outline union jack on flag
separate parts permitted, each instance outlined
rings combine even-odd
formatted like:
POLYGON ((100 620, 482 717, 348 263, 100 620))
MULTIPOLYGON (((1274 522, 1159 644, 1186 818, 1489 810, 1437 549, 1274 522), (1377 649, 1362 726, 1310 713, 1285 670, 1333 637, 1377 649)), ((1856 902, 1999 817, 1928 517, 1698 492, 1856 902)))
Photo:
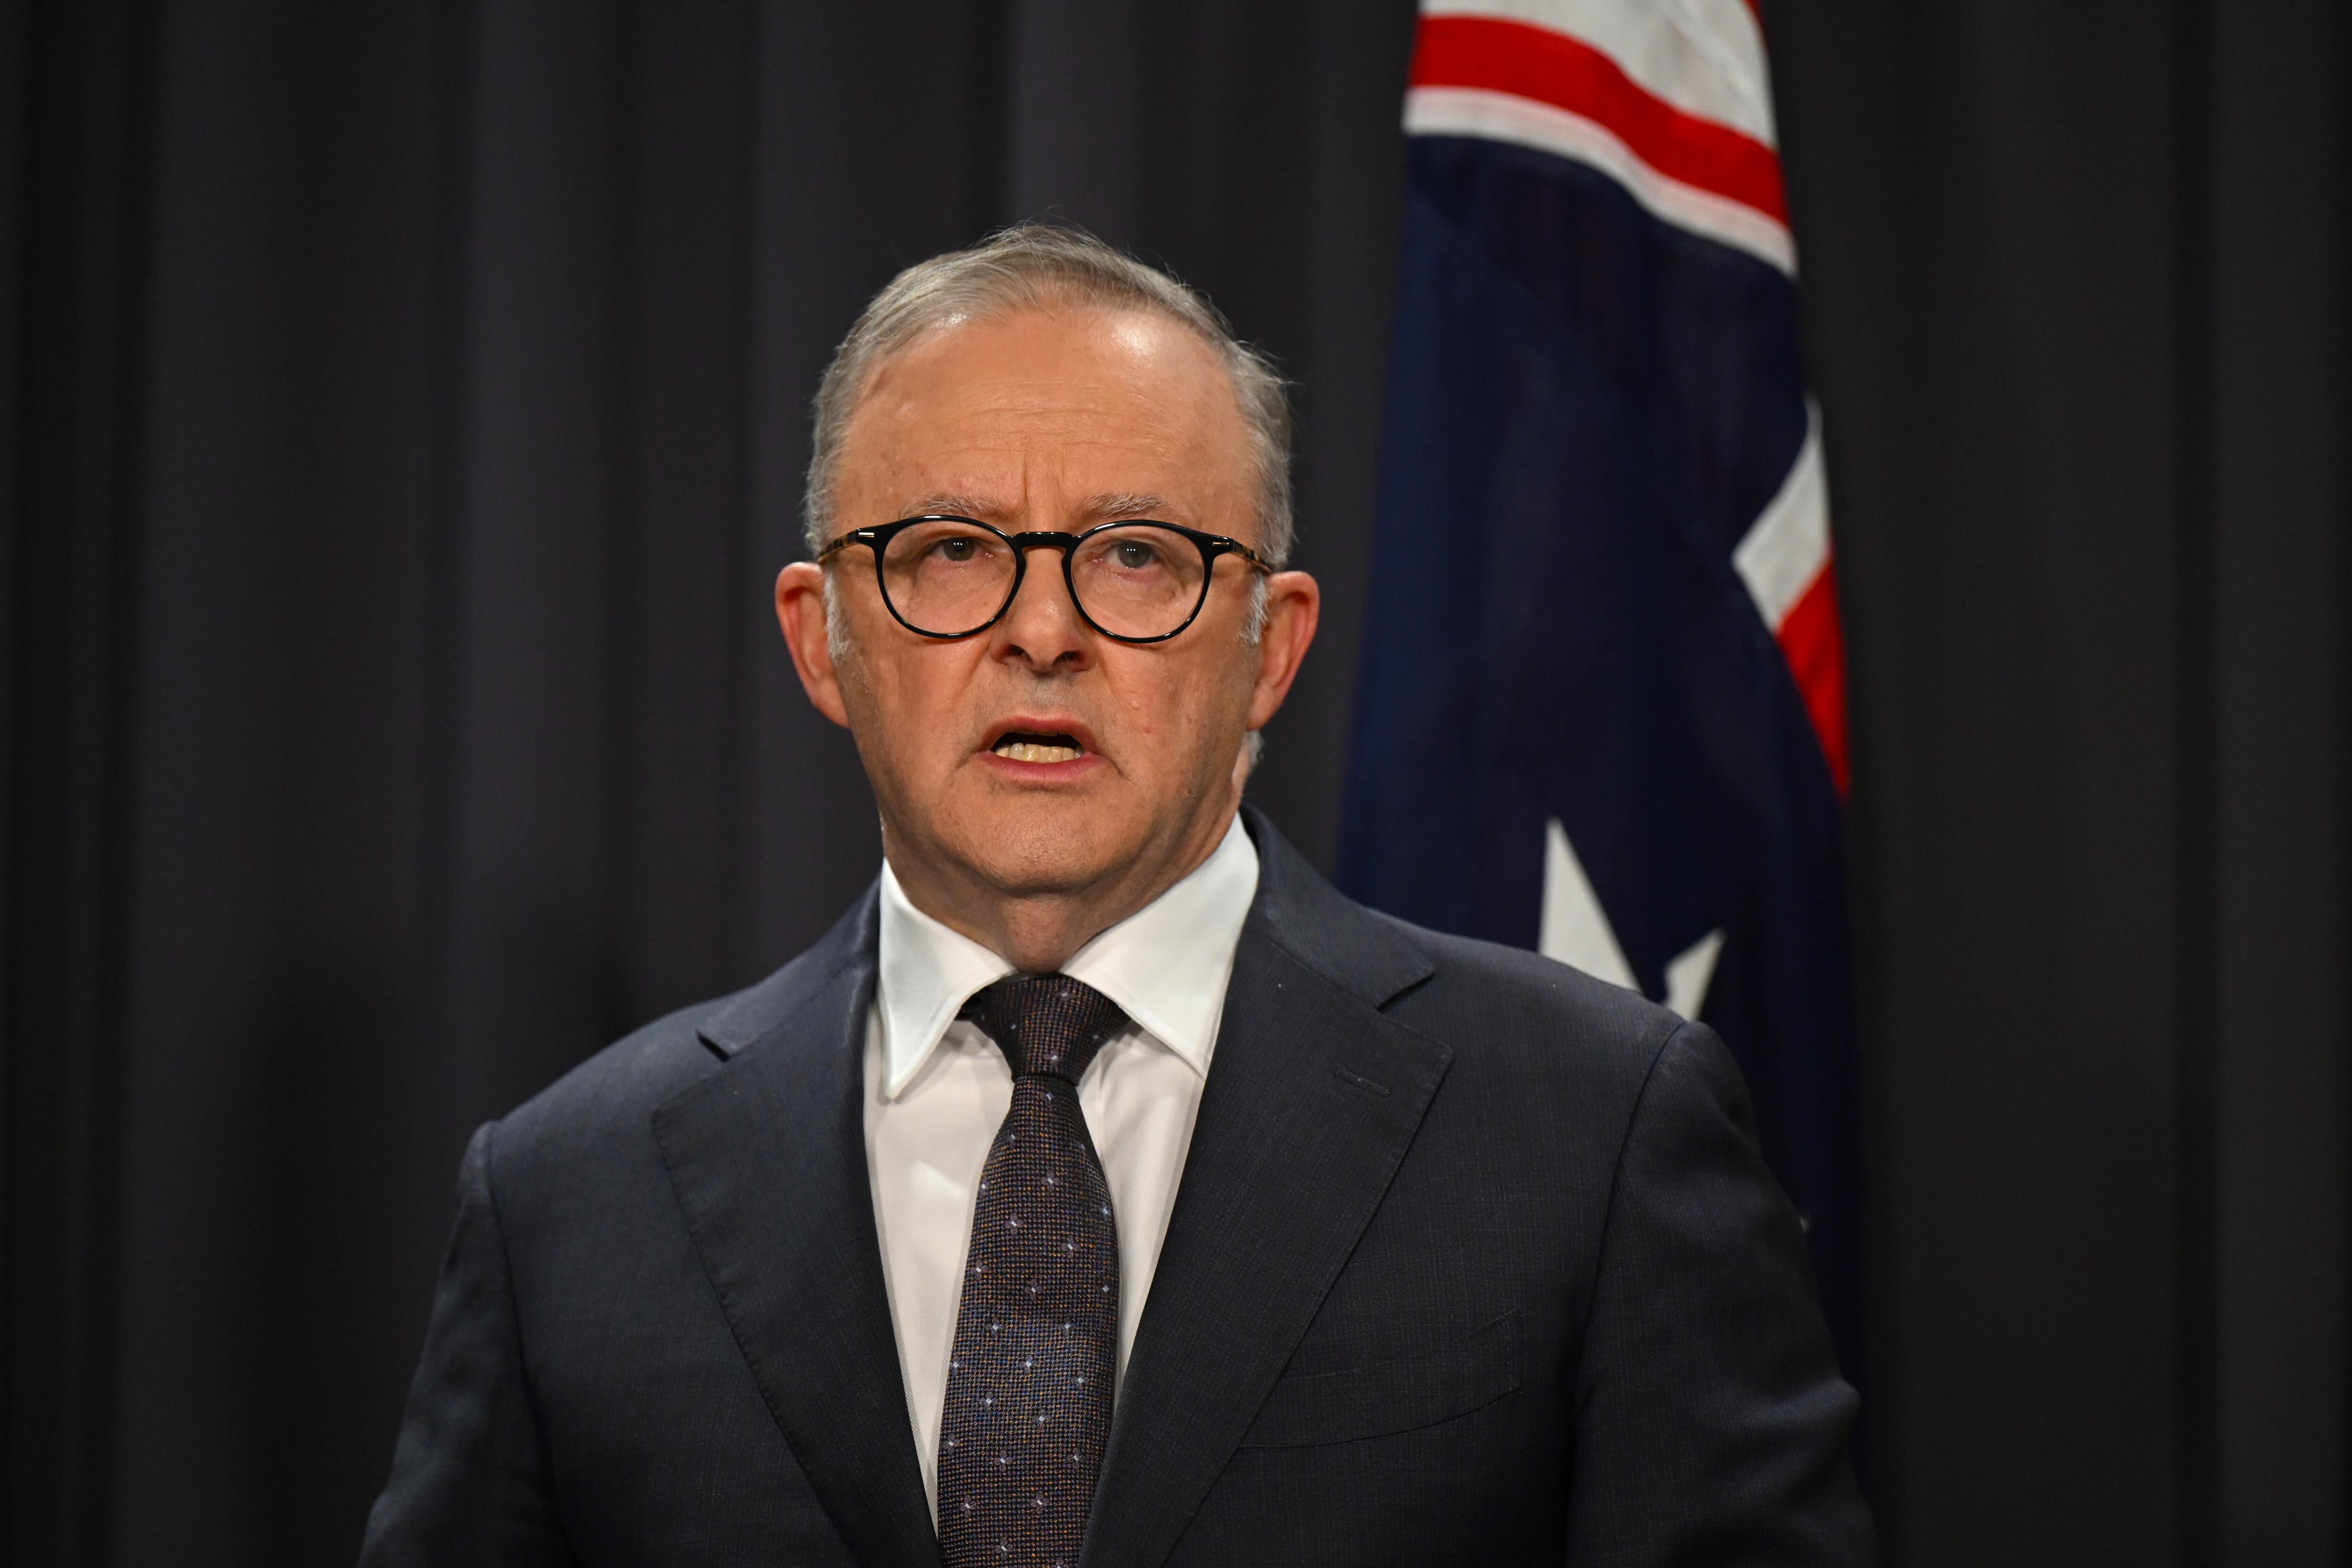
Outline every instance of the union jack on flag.
POLYGON ((1766 1155, 1806 1220, 1824 1306, 1851 1378, 1860 1374, 1860 1183, 1842 840, 1848 770, 1843 665, 1818 411, 1806 396, 1798 346, 1795 270, 1760 22, 1749 0, 1423 0, 1405 110, 1410 177, 1374 554, 1340 856, 1341 881, 1360 899, 1424 925, 1533 947, 1708 1022, 1738 1058, 1755 1099, 1766 1155))

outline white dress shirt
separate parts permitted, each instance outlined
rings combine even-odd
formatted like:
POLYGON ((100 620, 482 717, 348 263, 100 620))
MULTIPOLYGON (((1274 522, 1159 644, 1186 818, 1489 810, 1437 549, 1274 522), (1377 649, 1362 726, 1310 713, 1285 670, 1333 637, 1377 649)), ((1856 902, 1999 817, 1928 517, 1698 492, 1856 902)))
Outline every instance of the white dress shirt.
MULTIPOLYGON (((913 908, 887 862, 880 879, 877 984, 866 1047, 865 1136, 884 1272, 918 1455, 936 1520, 938 1447, 947 1375, 981 1169, 1012 1099, 1012 1069, 997 1046, 957 1013, 975 992, 1014 971, 1003 958, 913 908)), ((1119 1004, 1131 1021, 1106 1042, 1078 1084, 1079 1101, 1113 1196, 1121 1272, 1117 1367, 1122 1375, 1160 1254, 1213 1049, 1238 937, 1259 875, 1256 852, 1237 816, 1209 859, 1148 906, 1089 941, 1062 969, 1119 1004)))

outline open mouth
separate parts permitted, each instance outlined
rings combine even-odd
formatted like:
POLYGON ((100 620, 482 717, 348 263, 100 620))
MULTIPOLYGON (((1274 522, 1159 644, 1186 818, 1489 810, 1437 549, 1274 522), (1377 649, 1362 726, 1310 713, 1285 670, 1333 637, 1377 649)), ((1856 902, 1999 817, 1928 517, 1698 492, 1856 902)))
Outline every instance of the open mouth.
POLYGON ((1083 749, 1076 739, 1066 733, 1044 733, 1015 731, 1000 737, 992 749, 994 754, 1008 760, 1034 763, 1056 763, 1075 761, 1083 754, 1083 749))

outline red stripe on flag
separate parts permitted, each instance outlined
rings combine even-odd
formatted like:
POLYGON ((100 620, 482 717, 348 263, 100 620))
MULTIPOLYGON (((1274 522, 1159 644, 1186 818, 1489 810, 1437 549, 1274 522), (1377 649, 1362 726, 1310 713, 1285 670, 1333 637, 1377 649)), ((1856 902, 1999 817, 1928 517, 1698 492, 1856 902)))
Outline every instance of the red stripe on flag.
POLYGON ((1850 772, 1842 630, 1832 564, 1826 564, 1784 616, 1776 633, 1822 747, 1840 798, 1848 791, 1850 772))
POLYGON ((1609 130, 1645 163, 1673 180, 1739 202, 1785 225, 1788 220, 1780 167, 1774 150, 1738 131, 1687 113, 1641 88, 1608 55, 1569 35, 1518 22, 1482 16, 1438 16, 1422 18, 1411 75, 1412 87, 1481 89, 1539 101, 1583 117, 1609 130))

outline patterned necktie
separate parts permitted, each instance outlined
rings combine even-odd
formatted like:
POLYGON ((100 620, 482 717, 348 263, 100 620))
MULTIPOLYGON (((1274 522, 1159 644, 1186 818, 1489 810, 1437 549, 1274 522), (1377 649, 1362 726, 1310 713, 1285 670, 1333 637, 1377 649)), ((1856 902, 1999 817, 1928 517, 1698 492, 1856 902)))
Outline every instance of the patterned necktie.
POLYGON ((1112 1200, 1075 1088, 1106 1038, 1126 1021, 1119 1006, 1078 981, 1059 973, 1007 979, 978 994, 963 1010, 1004 1053, 1015 1077, 1012 1102, 982 1166, 944 1402, 938 1479, 940 1542, 947 1568, 995 1564, 1070 1568, 1079 1553, 1109 1429, 1118 1321, 1118 1264, 1112 1200))

